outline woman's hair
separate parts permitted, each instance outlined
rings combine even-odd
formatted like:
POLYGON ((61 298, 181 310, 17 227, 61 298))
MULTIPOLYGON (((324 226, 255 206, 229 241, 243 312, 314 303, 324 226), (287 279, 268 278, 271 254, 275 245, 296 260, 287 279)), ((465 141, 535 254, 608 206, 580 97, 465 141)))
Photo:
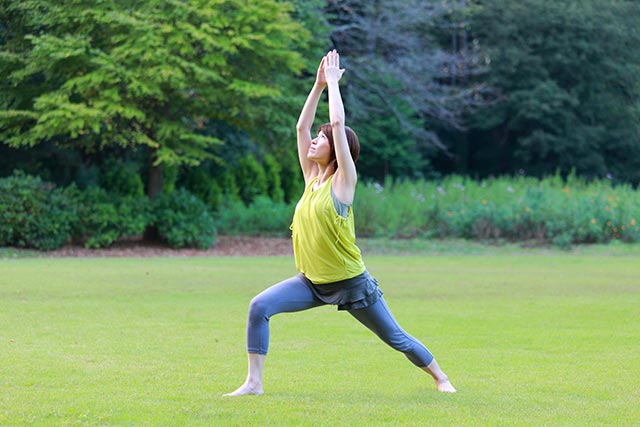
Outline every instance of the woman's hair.
MULTIPOLYGON (((349 127, 345 126, 346 135, 350 153, 355 164, 359 156, 360 148, 359 140, 355 132, 349 127)), ((332 131, 332 127, 330 123, 325 123, 319 127, 318 132, 322 131, 326 136, 329 142, 331 149, 331 162, 335 161, 336 159, 333 136, 332 131)))

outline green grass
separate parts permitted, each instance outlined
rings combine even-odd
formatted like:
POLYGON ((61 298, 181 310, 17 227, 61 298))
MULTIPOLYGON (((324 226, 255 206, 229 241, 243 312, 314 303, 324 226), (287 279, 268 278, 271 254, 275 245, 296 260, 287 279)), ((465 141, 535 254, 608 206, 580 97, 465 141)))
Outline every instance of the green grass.
POLYGON ((417 256, 369 256, 366 260, 370 271, 378 278, 390 306, 401 325, 430 348, 459 391, 456 395, 438 394, 431 380, 397 352, 390 349, 349 316, 328 306, 300 313, 278 315, 272 319, 272 341, 265 374, 265 396, 224 399, 222 393, 235 389, 245 377, 244 327, 248 300, 263 288, 294 273, 291 258, 52 259, 34 258, 0 260, 0 426, 237 426, 268 425, 313 426, 426 425, 449 426, 639 426, 640 420, 640 264, 636 256, 602 256, 597 252, 588 255, 557 252, 520 256, 501 254, 417 256))
POLYGON ((405 239, 369 238, 365 239, 358 239, 358 243, 363 252, 368 255, 502 255, 563 255, 567 254, 580 255, 609 256, 640 256, 640 243, 625 243, 618 241, 612 241, 606 244, 586 244, 574 245, 567 249, 563 249, 549 245, 542 245, 534 241, 514 243, 502 241, 475 241, 464 239, 423 239, 419 238, 405 239))

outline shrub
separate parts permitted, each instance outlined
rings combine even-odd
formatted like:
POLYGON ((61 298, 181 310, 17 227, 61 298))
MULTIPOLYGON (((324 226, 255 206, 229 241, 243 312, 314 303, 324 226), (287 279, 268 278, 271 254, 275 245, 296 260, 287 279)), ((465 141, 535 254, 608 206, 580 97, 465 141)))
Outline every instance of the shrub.
POLYGON ((292 150, 288 150, 277 158, 281 163, 280 180, 284 194, 284 201, 288 203, 296 203, 298 199, 302 194, 304 190, 304 182, 297 154, 293 155, 292 150))
POLYGON ((119 238, 141 235, 150 221, 150 206, 146 196, 121 196, 109 193, 104 189, 97 187, 89 187, 83 191, 78 190, 76 186, 71 186, 65 191, 75 203, 78 214, 78 220, 74 225, 74 235, 77 240, 84 241, 84 246, 88 248, 108 247, 119 238))
POLYGON ((46 250, 56 249, 71 239, 72 233, 72 224, 77 218, 73 205, 63 191, 52 184, 43 181, 39 178, 15 171, 12 176, 0 179, 0 246, 12 245, 16 246, 46 250))
POLYGON ((239 194, 243 202, 248 205, 255 200, 259 196, 267 195, 268 189, 267 180, 265 171, 261 164, 251 155, 247 155, 239 161, 239 163, 235 173, 236 182, 241 183, 239 190, 239 194))
POLYGON ((216 230, 214 220, 203 202, 185 189, 181 188, 170 195, 160 194, 153 203, 154 223, 158 230, 160 237, 165 240, 173 247, 195 247, 206 249, 212 246, 216 239, 216 230))
POLYGON ((587 182, 572 175, 564 180, 558 175, 541 180, 523 177, 502 177, 479 182, 457 176, 450 176, 438 183, 420 180, 413 182, 388 180, 383 184, 369 183, 359 188, 355 202, 357 233, 363 237, 398 237, 429 236, 480 239, 536 240, 542 243, 550 243, 565 248, 575 243, 591 243, 618 240, 629 242, 640 241, 640 193, 629 186, 612 187, 608 181, 587 182))
POLYGON ((196 168, 187 168, 181 175, 181 183, 185 189, 193 194, 205 203, 210 210, 217 211, 221 206, 223 199, 222 189, 215 178, 204 167, 200 167, 196 168))
POLYGON ((379 237, 398 238, 427 237, 433 235, 439 225, 437 219, 438 204, 432 193, 437 192, 435 184, 421 180, 416 181, 402 180, 395 181, 389 177, 383 184, 375 183, 368 183, 357 190, 354 205, 354 210, 358 235, 364 237, 379 237))
POLYGON ((248 235, 255 236, 259 235, 282 236, 282 237, 290 235, 289 227, 292 221, 295 205, 287 204, 283 202, 275 202, 264 196, 259 196, 252 204, 247 207, 241 201, 230 201, 218 212, 217 225, 218 230, 223 230, 224 234, 233 235, 248 235))
POLYGON ((122 162, 116 159, 110 159, 105 162, 100 175, 99 184, 101 188, 105 189, 110 193, 126 196, 130 196, 139 197, 144 195, 144 186, 137 165, 131 162, 122 162))
POLYGON ((275 202, 284 202, 284 192, 282 188, 281 178, 282 170, 280 163, 271 155, 267 154, 264 158, 265 177, 267 182, 267 189, 268 197, 275 202))

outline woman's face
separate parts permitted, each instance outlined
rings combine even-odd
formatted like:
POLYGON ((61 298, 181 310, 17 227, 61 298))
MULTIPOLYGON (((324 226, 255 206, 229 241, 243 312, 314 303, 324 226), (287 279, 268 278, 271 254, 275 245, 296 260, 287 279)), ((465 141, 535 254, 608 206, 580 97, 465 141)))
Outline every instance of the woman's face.
POLYGON ((308 151, 307 158, 314 161, 321 163, 329 163, 331 156, 331 147, 328 139, 324 132, 319 131, 316 137, 312 140, 308 151))

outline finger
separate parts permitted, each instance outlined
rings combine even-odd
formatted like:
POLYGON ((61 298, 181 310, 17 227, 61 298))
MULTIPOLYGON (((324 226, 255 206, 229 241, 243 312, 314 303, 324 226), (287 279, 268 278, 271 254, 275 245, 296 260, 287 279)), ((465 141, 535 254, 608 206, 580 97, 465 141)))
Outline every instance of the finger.
POLYGON ((331 51, 327 54, 327 55, 329 63, 330 64, 333 66, 337 65, 336 64, 336 57, 337 53, 335 49, 331 51))

